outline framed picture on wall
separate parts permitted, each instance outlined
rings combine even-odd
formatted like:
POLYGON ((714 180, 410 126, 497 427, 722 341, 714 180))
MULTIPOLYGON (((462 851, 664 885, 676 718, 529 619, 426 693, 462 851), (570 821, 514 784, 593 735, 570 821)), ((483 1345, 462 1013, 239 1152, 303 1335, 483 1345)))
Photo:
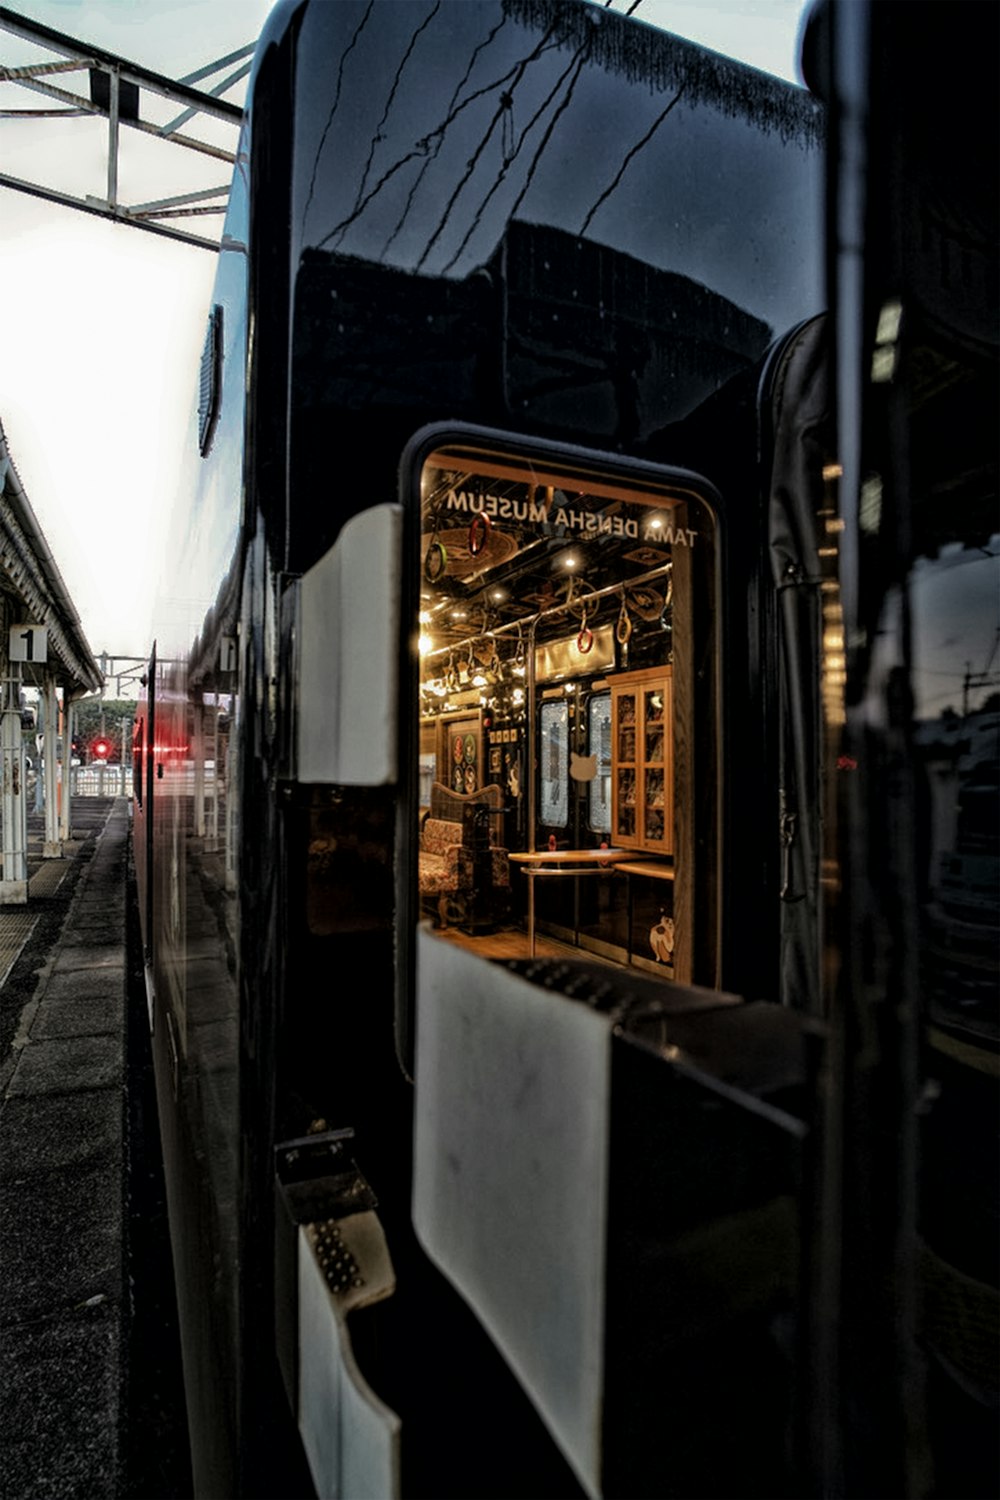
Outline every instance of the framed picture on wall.
POLYGON ((454 792, 466 794, 479 790, 482 784, 483 764, 481 719, 477 712, 475 716, 465 715, 450 717, 439 722, 439 740, 438 753, 439 781, 454 792))

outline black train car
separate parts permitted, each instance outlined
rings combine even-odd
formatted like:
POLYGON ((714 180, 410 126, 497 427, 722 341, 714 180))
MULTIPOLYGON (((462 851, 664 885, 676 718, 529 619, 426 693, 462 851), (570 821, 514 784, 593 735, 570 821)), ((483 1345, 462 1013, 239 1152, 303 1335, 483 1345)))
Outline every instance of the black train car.
MULTIPOLYGON (((919 1389, 915 1266, 986 1308, 986 1283, 932 1234, 947 1215, 929 1190, 918 1240, 915 1105, 923 1079, 916 1008, 886 1002, 919 991, 917 917, 990 870, 936 818, 923 893, 905 884, 899 862, 919 764, 911 715, 882 728, 862 685, 885 664, 860 605, 902 588, 913 559, 899 510, 874 508, 886 416, 861 371, 893 343, 878 309, 905 288, 888 256, 893 219, 847 224, 866 257, 824 255, 824 107, 810 95, 597 6, 554 0, 316 0, 276 7, 257 50, 188 450, 184 505, 136 735, 136 845, 196 1486, 199 1495, 794 1495, 903 1477, 910 1495, 932 1470, 903 1419, 919 1389), (832 325, 824 315, 824 259, 834 271, 832 325)), ((856 210, 866 126, 850 99, 868 92, 868 6, 816 20, 810 68, 833 113, 827 214, 856 210)), ((977 415, 991 376, 986 289, 971 289, 972 344, 937 349, 929 397, 955 387, 975 482, 955 479, 954 539, 978 547, 986 457, 977 415)), ((938 995, 930 1046, 980 1065, 991 1029, 938 995)), ((929 1162, 962 1132, 947 1090, 945 1115, 927 1118, 929 1162)), ((884 130, 869 163, 869 185, 901 182, 910 157, 883 161, 884 130)), ((904 631, 890 703, 906 702, 913 639, 904 631)), ((943 440, 935 484, 965 470, 943 440)), ((918 437, 954 436, 935 403, 918 437)), ((944 1377, 947 1401, 969 1401, 965 1382, 944 1377)), ((978 1429, 979 1387, 962 1417, 978 1429)), ((937 935, 964 942, 959 918, 937 935)))

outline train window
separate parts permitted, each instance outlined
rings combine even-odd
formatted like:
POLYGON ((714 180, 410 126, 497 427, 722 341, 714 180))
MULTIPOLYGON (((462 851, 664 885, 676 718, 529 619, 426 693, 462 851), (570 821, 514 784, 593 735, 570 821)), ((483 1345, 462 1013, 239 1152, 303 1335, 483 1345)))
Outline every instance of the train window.
POLYGON ((498 930, 533 943, 541 934, 682 980, 714 981, 719 861, 717 514, 710 491, 685 474, 672 483, 662 472, 547 458, 457 442, 433 450, 421 470, 420 603, 420 831, 417 845, 421 909, 446 936, 470 932, 486 956, 498 930), (673 920, 675 939, 670 961, 650 947, 648 934, 665 912, 673 920), (599 860, 601 880, 584 880, 581 874, 599 860))
POLYGON ((569 726, 569 710, 567 702, 558 700, 541 703, 539 718, 539 777, 540 797, 539 820, 546 828, 564 829, 568 822, 569 794, 568 778, 569 764, 568 740, 569 726))

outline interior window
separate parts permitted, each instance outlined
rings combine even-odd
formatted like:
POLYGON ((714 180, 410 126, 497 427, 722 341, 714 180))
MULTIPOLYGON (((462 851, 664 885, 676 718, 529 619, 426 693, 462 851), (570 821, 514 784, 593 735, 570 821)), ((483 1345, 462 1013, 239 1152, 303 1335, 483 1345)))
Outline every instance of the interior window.
POLYGON ((540 821, 545 827, 561 829, 566 827, 568 820, 569 789, 568 780, 568 745, 569 713, 566 701, 542 702, 540 710, 540 747, 539 770, 540 798, 540 821))
POLYGON ((692 486, 552 460, 550 465, 468 443, 433 451, 421 472, 420 616, 419 883, 422 911, 448 940, 474 941, 479 951, 560 953, 571 947, 687 981, 693 979, 694 922, 713 928, 718 867, 716 520, 710 501, 692 486))
POLYGON ((611 742, 611 698, 609 693, 602 693, 591 698, 588 704, 587 733, 588 758, 593 757, 593 775, 588 784, 589 827, 592 832, 608 834, 611 828, 611 807, 610 794, 612 767, 611 742))

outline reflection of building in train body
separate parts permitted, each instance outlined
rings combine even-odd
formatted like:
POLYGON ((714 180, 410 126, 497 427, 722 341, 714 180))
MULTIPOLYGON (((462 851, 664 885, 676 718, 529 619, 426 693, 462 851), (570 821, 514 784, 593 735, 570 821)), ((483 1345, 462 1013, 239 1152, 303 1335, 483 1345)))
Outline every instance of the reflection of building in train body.
POLYGON ((918 727, 929 802, 928 847, 925 852, 926 903, 924 909, 924 951, 929 980, 929 996, 935 1018, 996 1034, 1000 935, 997 918, 1000 877, 1000 713, 989 706, 962 719, 953 713, 918 727))

